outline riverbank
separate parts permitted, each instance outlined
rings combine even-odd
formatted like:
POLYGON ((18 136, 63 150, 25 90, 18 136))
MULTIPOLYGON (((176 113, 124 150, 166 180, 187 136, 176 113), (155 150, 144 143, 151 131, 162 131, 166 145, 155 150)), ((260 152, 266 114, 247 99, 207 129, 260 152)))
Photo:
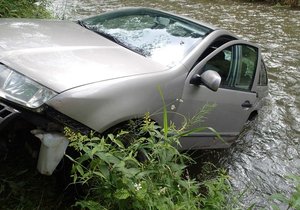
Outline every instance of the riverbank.
POLYGON ((272 5, 279 6, 288 6, 292 8, 299 8, 300 1, 298 0, 243 0, 241 1, 248 2, 265 3, 272 5))

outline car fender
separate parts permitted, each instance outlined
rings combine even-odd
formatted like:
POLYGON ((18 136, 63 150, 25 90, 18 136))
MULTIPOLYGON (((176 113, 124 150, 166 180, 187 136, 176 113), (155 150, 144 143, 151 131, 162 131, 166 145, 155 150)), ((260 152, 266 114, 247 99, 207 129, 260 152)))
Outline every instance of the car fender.
POLYGON ((156 121, 161 122, 162 118, 163 103, 158 88, 159 86, 162 91, 165 102, 170 111, 178 103, 178 99, 181 95, 183 86, 186 76, 182 71, 174 70, 168 70, 163 72, 115 79, 86 85, 63 92, 46 103, 51 107, 73 119, 81 123, 98 132, 102 132, 119 123, 128 120, 143 117, 148 111, 156 121))

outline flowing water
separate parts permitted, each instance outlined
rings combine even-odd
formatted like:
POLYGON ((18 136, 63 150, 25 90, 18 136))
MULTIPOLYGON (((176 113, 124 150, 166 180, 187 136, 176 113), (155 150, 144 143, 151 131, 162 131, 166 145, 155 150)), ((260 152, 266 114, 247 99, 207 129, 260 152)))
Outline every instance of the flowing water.
POLYGON ((217 159, 218 165, 228 169, 232 184, 236 190, 241 192, 246 190, 242 203, 246 207, 253 203, 257 203, 257 206, 268 206, 267 199, 270 194, 277 192, 287 194, 291 193, 293 185, 284 178, 289 174, 300 174, 300 44, 300 11, 273 7, 269 5, 246 3, 224 0, 150 0, 146 1, 136 0, 52 0, 51 8, 55 11, 58 17, 74 20, 93 15, 106 11, 126 6, 143 6, 157 8, 170 11, 216 25, 231 31, 246 39, 258 44, 262 47, 264 58, 268 67, 269 83, 269 95, 265 100, 265 104, 256 120, 247 126, 236 143, 228 150, 211 153, 210 158, 217 159))

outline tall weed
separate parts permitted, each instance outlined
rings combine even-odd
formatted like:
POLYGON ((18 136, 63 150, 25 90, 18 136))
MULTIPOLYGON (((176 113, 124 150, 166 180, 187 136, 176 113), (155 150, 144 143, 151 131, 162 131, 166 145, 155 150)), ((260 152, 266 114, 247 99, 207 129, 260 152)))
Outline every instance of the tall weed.
POLYGON ((75 204, 81 208, 94 209, 188 209, 222 209, 227 205, 226 198, 230 190, 230 186, 227 180, 228 176, 224 173, 220 173, 215 180, 208 180, 204 182, 197 181, 188 176, 186 165, 192 162, 191 158, 184 154, 179 152, 174 146, 179 144, 179 138, 181 134, 187 135, 185 131, 178 132, 174 127, 165 123, 163 128, 150 120, 150 116, 146 115, 143 121, 138 123, 136 122, 131 123, 127 130, 122 130, 116 134, 110 134, 105 137, 89 136, 85 136, 66 129, 66 134, 71 141, 70 145, 78 151, 81 156, 73 160, 74 164, 72 169, 73 173, 74 183, 85 185, 86 193, 86 197, 75 204), (127 144, 128 135, 133 135, 133 141, 127 144), (200 187, 205 189, 205 193, 200 193, 200 187), (131 129, 135 131, 134 134, 130 134, 131 129), (144 156, 140 162, 140 156, 144 156))

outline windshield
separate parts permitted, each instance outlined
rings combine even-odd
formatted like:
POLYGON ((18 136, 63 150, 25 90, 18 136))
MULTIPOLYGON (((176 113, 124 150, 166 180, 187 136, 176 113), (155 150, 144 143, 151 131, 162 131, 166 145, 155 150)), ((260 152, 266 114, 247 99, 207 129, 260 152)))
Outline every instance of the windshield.
POLYGON ((121 45, 146 57, 148 57, 160 63, 168 66, 172 66, 181 61, 198 41, 203 39, 206 35, 210 33, 211 29, 205 27, 178 17, 154 10, 148 9, 126 9, 105 14, 79 21, 79 24, 121 45))

